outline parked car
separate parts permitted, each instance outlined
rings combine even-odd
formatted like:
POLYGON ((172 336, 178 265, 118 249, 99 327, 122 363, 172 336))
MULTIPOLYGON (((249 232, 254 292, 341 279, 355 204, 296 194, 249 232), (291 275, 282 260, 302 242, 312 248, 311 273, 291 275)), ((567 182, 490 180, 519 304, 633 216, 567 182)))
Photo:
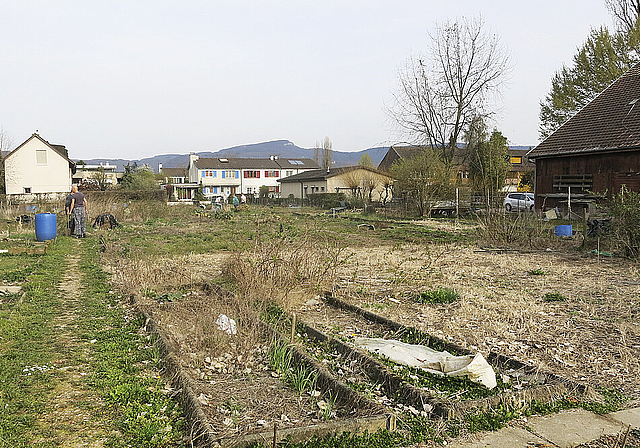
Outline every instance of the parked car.
POLYGON ((533 211, 534 207, 534 193, 509 193, 504 200, 503 205, 508 213, 513 210, 518 211, 528 210, 533 211))

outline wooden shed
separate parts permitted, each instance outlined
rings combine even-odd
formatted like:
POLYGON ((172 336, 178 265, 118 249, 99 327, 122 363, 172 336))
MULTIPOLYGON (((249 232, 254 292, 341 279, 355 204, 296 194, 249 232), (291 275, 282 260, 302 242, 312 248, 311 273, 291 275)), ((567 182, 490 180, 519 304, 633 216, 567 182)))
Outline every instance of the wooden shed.
POLYGON ((535 162, 536 172, 535 190, 536 198, 536 208, 546 210, 557 206, 565 210, 569 204, 572 210, 587 207, 606 195, 620 191, 622 184, 633 191, 640 191, 640 64, 637 64, 613 83, 546 139, 526 155, 535 162))

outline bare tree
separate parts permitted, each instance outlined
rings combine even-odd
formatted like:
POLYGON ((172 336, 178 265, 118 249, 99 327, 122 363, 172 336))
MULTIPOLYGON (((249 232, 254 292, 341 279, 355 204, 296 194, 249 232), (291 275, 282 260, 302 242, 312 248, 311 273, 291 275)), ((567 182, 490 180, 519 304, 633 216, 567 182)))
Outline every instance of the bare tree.
POLYGON ((4 129, 5 128, 0 127, 0 193, 4 194, 6 186, 5 185, 5 179, 4 158, 6 154, 13 148, 13 141, 8 134, 4 129))
POLYGON ((640 0, 605 0, 605 5, 613 17, 619 30, 625 32, 629 32, 635 29, 638 23, 638 19, 640 16, 640 0))
POLYGON ((322 146, 320 142, 316 141, 316 143, 314 149, 314 158, 313 160, 319 165, 320 160, 319 157, 320 150, 322 146))
POLYGON ((497 36, 483 31, 484 24, 481 18, 473 19, 463 19, 436 25, 435 33, 430 34, 431 45, 427 56, 412 57, 399 75, 399 88, 389 112, 398 125, 410 134, 410 138, 420 144, 440 150, 442 159, 447 165, 452 164, 458 141, 469 125, 473 117, 478 116, 486 118, 493 114, 488 109, 489 99, 500 90, 509 67, 509 57, 501 45, 497 36))
POLYGON ((322 168, 326 170, 330 169, 333 165, 332 152, 332 144, 329 138, 325 136, 322 146, 322 168))

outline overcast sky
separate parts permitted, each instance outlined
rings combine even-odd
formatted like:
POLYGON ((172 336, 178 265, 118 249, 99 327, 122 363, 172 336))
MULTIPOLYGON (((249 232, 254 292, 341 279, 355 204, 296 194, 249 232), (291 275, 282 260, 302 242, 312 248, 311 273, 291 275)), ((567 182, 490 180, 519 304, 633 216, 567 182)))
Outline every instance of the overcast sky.
POLYGON ((18 145, 37 130, 48 142, 66 145, 72 158, 121 158, 134 159, 160 154, 212 150, 284 138, 306 148, 328 135, 337 151, 354 151, 404 141, 385 113, 385 104, 390 104, 399 70, 410 56, 424 51, 435 22, 482 14, 486 29, 496 33, 510 53, 513 66, 495 125, 515 145, 537 145, 539 102, 549 90, 551 75, 565 63, 569 63, 591 28, 612 23, 602 0, 540 0, 533 2, 487 0, 405 1, 332 1, 280 1, 208 0, 198 1, 0 0, 0 125, 18 145))

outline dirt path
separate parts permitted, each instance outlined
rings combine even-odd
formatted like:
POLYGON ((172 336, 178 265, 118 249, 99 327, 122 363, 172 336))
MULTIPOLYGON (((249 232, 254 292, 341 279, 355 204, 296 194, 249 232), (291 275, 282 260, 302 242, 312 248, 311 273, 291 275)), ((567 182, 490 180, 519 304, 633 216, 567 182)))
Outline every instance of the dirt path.
MULTIPOLYGON (((81 311, 83 306, 81 296, 81 284, 79 266, 80 255, 70 254, 67 259, 66 273, 60 285, 62 296, 60 312, 53 324, 57 333, 56 350, 59 356, 56 362, 59 381, 54 391, 47 410, 39 422, 42 434, 47 434, 48 441, 62 447, 103 447, 108 438, 113 433, 109 425, 110 419, 105 419, 103 414, 106 408, 98 396, 89 389, 86 380, 89 373, 89 365, 91 353, 90 342, 81 339, 79 321, 81 311)), ((33 443, 41 443, 45 440, 38 440, 33 443)))

